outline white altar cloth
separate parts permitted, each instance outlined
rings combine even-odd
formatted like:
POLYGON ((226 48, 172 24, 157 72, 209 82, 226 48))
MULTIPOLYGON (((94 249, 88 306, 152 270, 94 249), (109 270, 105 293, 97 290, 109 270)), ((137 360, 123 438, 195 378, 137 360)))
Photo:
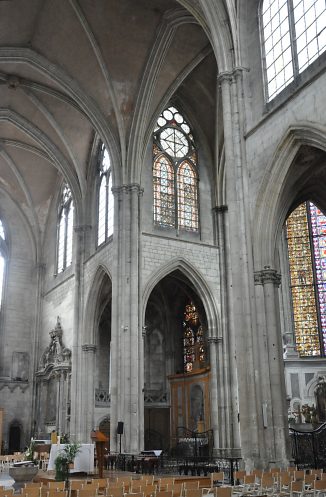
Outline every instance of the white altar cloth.
MULTIPOLYGON (((81 444, 80 450, 76 456, 74 462, 74 468, 69 470, 72 472, 79 472, 94 473, 94 444, 81 444)), ((58 454, 58 452, 63 450, 66 444, 52 444, 51 447, 49 461, 48 466, 48 470, 55 470, 54 462, 58 454)))

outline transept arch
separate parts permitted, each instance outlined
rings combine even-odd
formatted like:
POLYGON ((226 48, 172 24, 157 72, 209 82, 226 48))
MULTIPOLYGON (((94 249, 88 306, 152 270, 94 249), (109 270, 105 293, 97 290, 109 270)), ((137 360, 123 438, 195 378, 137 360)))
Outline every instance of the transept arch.
POLYGON ((254 263, 257 271, 266 266, 277 267, 276 257, 278 240, 287 215, 297 205, 304 200, 311 199, 318 203, 321 208, 326 207, 326 200, 322 190, 324 162, 321 155, 326 151, 326 129, 323 125, 314 126, 309 123, 302 123, 290 127, 279 144, 267 168, 260 188, 255 207, 256 221, 254 225, 254 263), (308 158, 301 160, 299 169, 297 161, 301 149, 308 158), (309 156, 314 150, 317 154, 315 158, 309 156))
POLYGON ((207 318, 208 327, 213 335, 220 327, 220 320, 217 308, 213 298, 213 293, 209 287, 205 279, 193 265, 184 259, 176 258, 170 261, 159 269, 155 274, 153 274, 146 284, 143 291, 142 323, 144 323, 146 309, 149 297, 155 287, 164 277, 177 270, 178 270, 186 277, 187 277, 192 284, 203 304, 207 318))

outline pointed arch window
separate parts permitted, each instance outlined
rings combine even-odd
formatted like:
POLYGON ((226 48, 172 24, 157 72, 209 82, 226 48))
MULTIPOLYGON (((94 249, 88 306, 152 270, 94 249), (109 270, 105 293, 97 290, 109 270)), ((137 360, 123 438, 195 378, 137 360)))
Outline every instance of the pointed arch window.
POLYGON ((72 263, 73 235, 74 209, 74 205, 71 191, 67 183, 65 183, 62 188, 58 213, 58 224, 57 247, 57 272, 58 274, 66 270, 72 263))
POLYGON ((279 93, 305 69, 326 50, 326 8, 324 0, 262 0, 260 15, 261 22, 263 45, 263 52, 266 86, 267 101, 271 100, 279 93))
POLYGON ((286 232, 288 249, 291 293, 293 310, 294 330, 297 350, 300 356, 326 356, 326 216, 311 202, 305 202, 295 209, 288 218, 286 224, 286 232))
POLYGON ((183 324, 183 346, 184 368, 184 372, 188 373, 200 368, 204 367, 206 359, 203 328, 199 318, 197 309, 193 302, 190 302, 185 306, 183 324))
POLYGON ((166 228, 173 228, 195 232, 199 231, 199 213, 198 188, 197 155, 193 137, 190 127, 182 115, 176 108, 171 106, 164 110, 159 117, 154 131, 153 160, 154 219, 154 225, 166 228))
POLYGON ((114 200, 112 190, 112 173, 110 157, 106 148, 102 142, 99 150, 98 171, 98 219, 97 242, 98 246, 106 242, 113 233, 114 200))
POLYGON ((3 296, 4 279, 5 273, 5 268, 7 256, 7 245, 4 227, 2 222, 0 219, 0 309, 2 308, 3 296))

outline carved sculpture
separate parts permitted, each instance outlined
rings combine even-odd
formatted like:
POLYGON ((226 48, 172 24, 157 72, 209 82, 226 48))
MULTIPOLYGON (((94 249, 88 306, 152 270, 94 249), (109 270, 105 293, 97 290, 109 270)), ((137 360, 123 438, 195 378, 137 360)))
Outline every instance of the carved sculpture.
POLYGON ((70 363, 71 356, 71 352, 69 348, 64 347, 62 340, 62 333, 63 333, 59 316, 58 315, 56 325, 54 329, 50 331, 50 344, 46 348, 43 353, 40 360, 39 369, 46 369, 50 364, 55 366, 64 363, 70 363))

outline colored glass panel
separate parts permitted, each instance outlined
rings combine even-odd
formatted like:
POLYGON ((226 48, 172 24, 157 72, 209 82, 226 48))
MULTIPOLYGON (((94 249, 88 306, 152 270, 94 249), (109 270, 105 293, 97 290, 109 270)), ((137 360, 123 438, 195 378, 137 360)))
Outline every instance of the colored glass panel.
POLYGON ((313 251, 315 264, 316 276, 317 294, 319 305, 320 320, 323 344, 324 351, 326 348, 326 274, 326 217, 315 205, 310 202, 309 207, 311 219, 311 227, 313 243, 313 251))
POLYGON ((173 227, 184 230, 193 231, 198 231, 199 227, 198 202, 198 176, 195 168, 197 159, 191 130, 184 118, 175 107, 171 106, 162 112, 158 119, 154 132, 154 139, 153 154, 154 158, 153 173, 154 205, 154 223, 163 227, 173 227))
POLYGON ((178 226, 184 229, 192 231, 198 231, 198 210, 197 187, 197 176, 193 168, 190 163, 184 162, 179 166, 177 179, 178 183, 178 226))
POLYGON ((185 306, 183 325, 183 342, 184 364, 184 372, 188 373, 203 366, 206 359, 203 329, 199 319, 198 312, 195 305, 191 302, 185 306))
POLYGON ((300 356, 320 356, 320 351, 318 321, 314 284, 313 264, 311 250, 308 220, 306 204, 301 204, 298 208, 294 210, 288 218, 286 225, 289 258, 290 280, 292 296, 294 325, 297 350, 300 356))
POLYGON ((154 202, 154 222, 163 227, 173 227, 175 223, 175 204, 174 181, 174 172, 171 162, 163 155, 159 155, 154 163, 153 174, 154 202))

